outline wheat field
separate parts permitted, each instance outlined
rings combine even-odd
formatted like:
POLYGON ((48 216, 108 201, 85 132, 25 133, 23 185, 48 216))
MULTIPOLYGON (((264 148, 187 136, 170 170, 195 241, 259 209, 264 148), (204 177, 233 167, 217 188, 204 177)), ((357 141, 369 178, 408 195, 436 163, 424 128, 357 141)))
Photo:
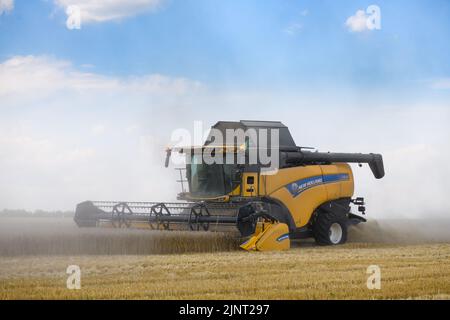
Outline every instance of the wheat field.
MULTIPOLYGON (((178 232, 162 234, 127 230, 102 230, 97 238, 91 233, 100 230, 84 230, 78 231, 65 221, 59 221, 59 227, 49 234, 45 228, 36 228, 32 231, 23 229, 32 228, 28 222, 20 228, 12 227, 12 222, 0 221, 0 299, 450 299, 450 245, 447 226, 434 227, 432 236, 429 232, 414 232, 414 223, 401 223, 405 229, 401 232, 388 224, 373 223, 350 230, 350 243, 334 247, 320 247, 307 240, 294 243, 290 252, 246 252, 237 250, 236 239, 226 234, 201 233, 197 234, 178 232), (70 265, 78 265, 81 269, 81 290, 69 290, 66 286, 66 268, 70 265), (379 265, 381 272, 381 290, 371 290, 367 288, 367 268, 371 265, 379 265), (59 241, 59 245, 48 245, 53 241, 59 241)), ((49 225, 43 220, 37 224, 49 225)))

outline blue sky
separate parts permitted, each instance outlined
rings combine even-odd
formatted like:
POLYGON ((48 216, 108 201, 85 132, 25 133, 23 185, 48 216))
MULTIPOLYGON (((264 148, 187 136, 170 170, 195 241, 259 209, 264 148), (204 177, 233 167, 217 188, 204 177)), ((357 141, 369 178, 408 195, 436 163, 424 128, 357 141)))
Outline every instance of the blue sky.
POLYGON ((447 193, 450 188, 450 51, 450 1, 399 1, 201 0, 0 0, 0 208, 53 209, 72 209, 76 203, 89 199, 173 200, 178 190, 176 172, 163 170, 164 152, 174 130, 181 128, 192 130, 194 121, 203 121, 204 130, 219 120, 280 120, 289 126, 297 144, 316 147, 322 151, 377 152, 384 154, 387 175, 384 179, 375 181, 368 170, 355 168, 358 195, 367 196, 375 216, 405 215, 420 216, 426 203, 428 212, 450 212, 447 193), (377 4, 381 13, 381 29, 369 30, 366 25, 367 7, 377 4), (81 11, 81 29, 68 29, 66 9, 75 4, 81 11), (413 200, 407 191, 412 188, 417 191, 413 200), (158 189, 154 190, 152 181, 158 181, 158 189))
POLYGON ((385 90, 387 85, 394 88, 417 87, 417 82, 450 76, 450 54, 450 1, 376 1, 382 12, 382 29, 362 34, 349 32, 345 25, 346 19, 358 10, 367 8, 374 1, 302 1, 296 0, 270 1, 169 0, 154 12, 147 12, 115 21, 82 25, 81 30, 68 30, 65 26, 66 15, 61 7, 55 6, 53 1, 16 1, 14 10, 0 17, 0 56, 2 60, 15 55, 51 55, 78 65, 94 65, 93 71, 103 74, 122 75, 138 75, 152 73, 186 77, 219 86, 243 86, 293 88, 309 86, 347 86, 364 90, 368 88, 385 90), (292 24, 298 24, 302 27, 293 35, 283 32, 292 24))

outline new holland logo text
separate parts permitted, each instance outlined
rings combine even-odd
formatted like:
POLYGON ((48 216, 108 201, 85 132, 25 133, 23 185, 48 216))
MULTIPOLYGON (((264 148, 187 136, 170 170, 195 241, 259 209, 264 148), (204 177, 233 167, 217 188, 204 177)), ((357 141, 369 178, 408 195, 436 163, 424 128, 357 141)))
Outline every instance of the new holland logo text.
POLYGON ((347 180, 349 179, 349 174, 329 174, 331 175, 316 176, 303 179, 294 182, 287 185, 286 187, 291 194, 295 197, 304 191, 315 186, 323 184, 330 183, 347 180))

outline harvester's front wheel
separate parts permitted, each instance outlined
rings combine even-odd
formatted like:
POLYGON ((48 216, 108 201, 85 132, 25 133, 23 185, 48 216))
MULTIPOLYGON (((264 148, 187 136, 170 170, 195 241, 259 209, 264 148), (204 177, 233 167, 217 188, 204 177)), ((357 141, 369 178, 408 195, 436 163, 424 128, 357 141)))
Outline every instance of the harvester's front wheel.
POLYGON ((316 241, 319 245, 336 245, 345 243, 347 239, 347 225, 345 216, 331 212, 319 211, 321 212, 317 212, 313 226, 313 234, 316 241))

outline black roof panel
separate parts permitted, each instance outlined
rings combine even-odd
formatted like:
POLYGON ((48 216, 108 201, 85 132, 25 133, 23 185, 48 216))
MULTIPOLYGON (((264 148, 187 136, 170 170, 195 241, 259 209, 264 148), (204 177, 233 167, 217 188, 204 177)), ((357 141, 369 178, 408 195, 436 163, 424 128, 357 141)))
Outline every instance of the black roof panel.
POLYGON ((270 128, 286 128, 286 126, 282 123, 279 121, 263 121, 245 120, 241 120, 240 122, 243 126, 247 127, 270 128))
MULTIPOLYGON (((285 126, 282 122, 278 121, 268 121, 246 120, 242 120, 238 122, 228 121, 220 121, 215 124, 212 128, 220 130, 224 134, 224 138, 227 129, 241 129, 245 130, 250 129, 254 129, 259 133, 259 129, 263 129, 267 128, 268 130, 275 129, 279 129, 279 143, 280 147, 294 147, 296 146, 295 142, 292 137, 287 126, 285 126)), ((210 140, 208 137, 206 144, 210 144, 210 140)))

